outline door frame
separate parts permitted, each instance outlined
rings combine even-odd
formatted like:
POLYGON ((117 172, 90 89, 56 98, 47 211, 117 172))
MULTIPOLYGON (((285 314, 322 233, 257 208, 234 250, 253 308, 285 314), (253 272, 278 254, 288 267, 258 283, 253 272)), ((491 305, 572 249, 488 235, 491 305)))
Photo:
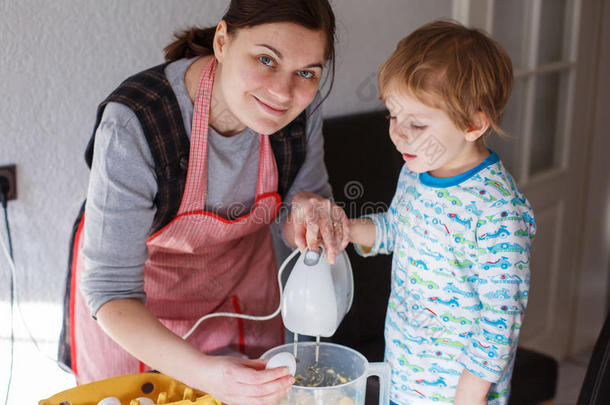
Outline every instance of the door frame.
POLYGON ((607 155, 610 150, 610 137, 608 133, 610 126, 610 76, 606 73, 610 72, 610 0, 594 1, 590 11, 594 28, 590 32, 597 37, 592 44, 596 44, 590 51, 593 55, 594 65, 591 103, 586 120, 589 124, 592 136, 587 159, 589 163, 585 197, 585 217, 583 221, 581 243, 581 255, 579 259, 578 290, 574 314, 574 331, 570 344, 570 353, 574 354, 593 347, 610 308, 610 176, 610 160, 607 155))

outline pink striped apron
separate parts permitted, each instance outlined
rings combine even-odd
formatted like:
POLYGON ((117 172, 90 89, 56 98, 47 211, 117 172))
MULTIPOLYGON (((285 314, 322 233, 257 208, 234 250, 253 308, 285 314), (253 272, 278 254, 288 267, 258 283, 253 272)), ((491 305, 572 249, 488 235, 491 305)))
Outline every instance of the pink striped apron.
MULTIPOLYGON (((205 210, 207 178, 207 152, 210 100, 216 65, 216 61, 213 57, 202 73, 195 102, 188 171, 184 194, 176 218, 147 240, 149 256, 144 269, 147 300, 146 306, 166 327, 182 337, 202 315, 214 312, 233 312, 260 315, 272 313, 278 305, 277 271, 269 225, 278 213, 282 198, 276 192, 278 179, 275 159, 267 136, 259 134, 260 146, 255 204, 248 214, 233 220, 227 220, 205 210)), ((73 368, 80 384, 114 376, 144 371, 146 367, 110 339, 90 316, 82 293, 75 286, 84 270, 82 256, 75 250, 73 277, 71 320, 71 345, 73 368)), ((205 353, 226 350, 243 353, 251 357, 257 357, 269 348, 283 343, 283 325, 280 316, 261 322, 230 318, 214 318, 206 320, 187 340, 205 353)), ((75 246, 82 247, 80 228, 75 246)))

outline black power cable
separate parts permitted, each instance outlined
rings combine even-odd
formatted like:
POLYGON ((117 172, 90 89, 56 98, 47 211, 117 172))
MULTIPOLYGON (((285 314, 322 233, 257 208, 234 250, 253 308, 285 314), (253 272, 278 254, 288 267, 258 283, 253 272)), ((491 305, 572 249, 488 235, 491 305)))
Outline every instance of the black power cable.
MULTIPOLYGON (((13 372, 14 350, 14 322, 13 318, 14 296, 14 284, 13 273, 11 270, 10 275, 10 333, 10 366, 9 377, 6 390, 6 394, 4 404, 7 405, 12 381, 13 372)), ((7 203, 9 186, 8 181, 5 177, 0 177, 0 202, 3 208, 7 235, 10 260, 14 262, 12 241, 8 216, 7 203)))

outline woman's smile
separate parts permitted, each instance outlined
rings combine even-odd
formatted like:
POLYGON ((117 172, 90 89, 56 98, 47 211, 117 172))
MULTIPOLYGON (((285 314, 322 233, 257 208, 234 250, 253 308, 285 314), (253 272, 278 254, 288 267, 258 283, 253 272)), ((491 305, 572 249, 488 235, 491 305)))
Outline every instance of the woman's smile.
POLYGON ((289 109, 289 107, 284 108, 271 103, 266 102, 262 100, 256 96, 253 95, 253 97, 257 102, 257 103, 261 108, 264 111, 271 115, 276 116, 281 116, 285 114, 289 109))

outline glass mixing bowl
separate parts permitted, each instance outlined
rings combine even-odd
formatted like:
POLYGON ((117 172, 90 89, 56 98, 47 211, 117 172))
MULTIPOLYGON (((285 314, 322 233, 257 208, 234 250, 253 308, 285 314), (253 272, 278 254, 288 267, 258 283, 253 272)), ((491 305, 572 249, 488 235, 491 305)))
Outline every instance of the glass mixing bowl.
MULTIPOLYGON (((279 405, 364 405, 367 377, 372 376, 377 376, 380 382, 379 399, 379 405, 389 405, 390 375, 390 369, 388 363, 369 363, 363 355, 353 349, 340 345, 326 342, 320 343, 318 364, 315 364, 315 342, 302 342, 297 344, 297 363, 296 376, 315 383, 332 381, 339 384, 332 386, 299 386, 302 382, 297 381, 287 396, 280 401, 279 405)), ((289 343, 270 349, 260 357, 266 359, 282 352, 293 353, 293 344, 289 343)))

